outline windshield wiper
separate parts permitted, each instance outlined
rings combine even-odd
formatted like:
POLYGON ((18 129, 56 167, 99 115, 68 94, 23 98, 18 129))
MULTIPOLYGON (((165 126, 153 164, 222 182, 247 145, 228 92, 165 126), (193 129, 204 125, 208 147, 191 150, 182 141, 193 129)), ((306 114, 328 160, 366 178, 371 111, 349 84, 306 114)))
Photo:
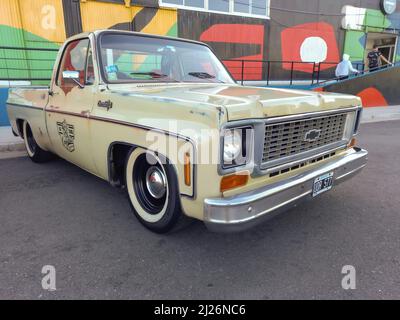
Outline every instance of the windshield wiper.
POLYGON ((132 72, 129 74, 133 75, 137 75, 150 76, 153 78, 163 78, 167 77, 167 75, 154 72, 132 72))
POLYGON ((203 79, 215 79, 216 77, 206 72, 192 72, 188 73, 188 75, 198 78, 203 79))
POLYGON ((209 82, 214 83, 218 82, 219 83, 225 83, 225 82, 216 78, 217 77, 206 72, 191 72, 187 74, 193 77, 206 80, 209 82))
POLYGON ((177 80, 169 78, 169 76, 164 74, 162 74, 155 72, 131 72, 130 75, 149 76, 153 79, 163 79, 168 78, 167 81, 170 82, 181 82, 177 80))

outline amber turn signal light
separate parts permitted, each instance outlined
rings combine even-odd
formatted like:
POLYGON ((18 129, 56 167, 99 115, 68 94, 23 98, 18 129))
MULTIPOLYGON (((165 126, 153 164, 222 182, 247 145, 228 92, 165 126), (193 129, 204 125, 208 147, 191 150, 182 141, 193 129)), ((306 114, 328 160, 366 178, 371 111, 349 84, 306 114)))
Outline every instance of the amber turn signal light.
POLYGON ((188 153, 186 153, 184 159, 184 171, 185 183, 187 186, 191 186, 191 167, 190 154, 188 153))
POLYGON ((352 148, 356 146, 357 142, 356 138, 352 138, 348 145, 348 148, 352 148))
POLYGON ((239 187, 244 186, 247 184, 249 177, 248 173, 238 173, 238 174, 226 176, 221 180, 220 190, 223 192, 239 187))

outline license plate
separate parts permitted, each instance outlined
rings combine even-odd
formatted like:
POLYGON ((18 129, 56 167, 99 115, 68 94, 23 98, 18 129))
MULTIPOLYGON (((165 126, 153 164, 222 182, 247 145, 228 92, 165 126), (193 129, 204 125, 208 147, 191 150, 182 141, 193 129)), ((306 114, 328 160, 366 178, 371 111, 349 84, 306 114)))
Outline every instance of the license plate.
POLYGON ((333 177, 334 173, 332 172, 325 174, 315 179, 313 189, 313 197, 317 196, 332 189, 333 185, 333 177))

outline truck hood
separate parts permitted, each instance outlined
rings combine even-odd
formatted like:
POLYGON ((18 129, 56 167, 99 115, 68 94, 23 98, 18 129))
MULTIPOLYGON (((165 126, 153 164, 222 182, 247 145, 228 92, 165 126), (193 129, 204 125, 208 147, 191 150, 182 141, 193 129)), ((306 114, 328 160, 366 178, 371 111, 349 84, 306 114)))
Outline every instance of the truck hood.
POLYGON ((109 85, 109 88, 113 93, 125 96, 132 96, 165 102, 177 102, 180 104, 187 104, 188 107, 201 106, 208 108, 212 106, 217 108, 224 107, 227 112, 228 121, 239 120, 253 118, 262 118, 305 113, 351 107, 361 105, 361 100, 357 97, 349 95, 308 91, 271 88, 245 87, 233 84, 192 84, 180 83, 178 84, 120 84, 109 85))

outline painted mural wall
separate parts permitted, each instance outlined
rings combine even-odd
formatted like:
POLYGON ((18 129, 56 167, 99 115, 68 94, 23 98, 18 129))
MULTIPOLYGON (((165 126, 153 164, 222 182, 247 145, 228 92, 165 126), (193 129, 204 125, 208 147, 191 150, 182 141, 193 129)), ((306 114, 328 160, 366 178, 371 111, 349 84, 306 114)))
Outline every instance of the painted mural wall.
POLYGON ((223 60, 235 79, 241 80, 243 75, 244 80, 261 80, 265 71, 265 65, 258 62, 250 62, 254 60, 264 60, 268 59, 267 49, 268 47, 269 20, 202 12, 196 11, 178 10, 178 33, 179 37, 197 40, 204 42, 210 45, 220 59, 223 60), (244 60, 248 60, 242 76, 242 71, 241 62, 234 60, 244 60))
POLYGON ((80 6, 82 23, 82 28, 84 32, 102 29, 110 29, 127 30, 169 36, 178 36, 177 25, 177 10, 171 9, 163 9, 152 7, 145 7, 132 5, 127 6, 123 4, 110 3, 95 1, 81 2, 80 6), (96 12, 95 16, 92 12, 96 12))
MULTIPOLYGON (((367 62, 365 61, 367 42, 367 37, 368 33, 384 33, 398 35, 400 30, 400 10, 389 16, 384 15, 380 9, 375 9, 351 6, 346 6, 341 10, 344 16, 342 20, 342 27, 345 31, 344 47, 343 51, 351 56, 354 62, 367 62)), ((397 54, 394 62, 400 61, 400 41, 397 44, 397 54)))
POLYGON ((4 126, 9 125, 8 117, 6 111, 5 106, 8 95, 8 89, 4 87, 0 87, 0 126, 4 126))
MULTIPOLYGON (((382 14, 379 7, 379 0, 271 0, 270 19, 264 19, 169 8, 160 8, 156 0, 0 0, 0 86, 21 79, 33 79, 30 83, 47 85, 58 49, 66 38, 83 31, 90 31, 98 29, 112 29, 129 30, 162 35, 175 36, 203 41, 209 44, 226 65, 236 79, 255 80, 265 79, 267 72, 275 80, 287 79, 290 75, 292 66, 290 61, 309 62, 324 62, 321 66, 322 76, 328 78, 333 75, 334 69, 343 52, 350 54, 354 62, 363 62, 365 54, 366 34, 370 32, 390 32, 398 34, 400 27, 400 6, 395 14, 386 17, 382 14), (255 60, 269 60, 278 61, 268 66, 255 60), (249 60, 242 75, 241 69, 241 59, 249 60), (35 48, 46 49, 36 52, 35 48)), ((314 70, 312 63, 294 63, 294 79, 309 79, 314 70)), ((398 41, 397 58, 400 62, 400 41, 398 41)))
POLYGON ((7 97, 8 86, 24 84, 47 85, 50 79, 58 49, 66 38, 78 33, 100 29, 112 29, 129 30, 154 34, 173 36, 178 36, 177 23, 178 10, 133 5, 128 1, 105 1, 51 0, 0 0, 0 126, 8 125, 5 108, 7 97))
POLYGON ((122 1, 110 3, 98 1, 50 0, 0 0, 0 85, 7 85, 9 80, 13 83, 19 79, 29 80, 33 84, 47 84, 52 72, 57 51, 66 38, 77 33, 99 29, 111 29, 129 30, 171 36, 177 36, 177 11, 173 10, 127 5, 122 1))
POLYGON ((56 51, 45 51, 6 49, 4 47, 23 48, 41 48, 57 50, 59 46, 66 38, 63 9, 61 0, 37 0, 33 1, 19 0, 0 0, 1 5, 0 24, 0 81, 4 79, 37 78, 48 78, 53 67, 56 51))
MULTIPOLYGON (((90 0, 1 0, 0 29, 0 47, 6 46, 36 48, 58 48, 65 38, 79 32, 112 28, 188 38, 207 42, 223 60, 274 60, 270 72, 273 80, 288 79, 292 61, 305 62, 323 62, 321 69, 324 76, 329 77, 343 52, 350 54, 353 62, 363 62, 365 54, 366 32, 388 32, 400 29, 400 10, 395 14, 387 17, 382 14, 379 8, 379 0, 271 0, 270 20, 187 10, 158 8, 155 0, 104 0, 100 1, 90 0)), ((0 49, 0 78, 39 78, 48 77, 55 54, 31 51, 24 52, 0 49)), ((266 64, 255 63, 246 63, 244 80, 261 80, 266 74, 266 64)), ((295 78, 299 79, 308 78, 314 72, 312 63, 294 63, 295 78)), ((239 62, 227 61, 226 64, 236 79, 240 80, 242 76, 240 72, 241 66, 239 62)), ((398 46, 397 58, 400 62, 400 40, 398 46)))
MULTIPOLYGON (((336 64, 340 60, 343 53, 349 54, 353 63, 364 63, 366 36, 368 32, 385 32, 398 34, 400 29, 400 7, 394 15, 384 16, 380 9, 380 0, 299 0, 295 1, 289 0, 271 0, 271 8, 270 39, 280 39, 280 41, 269 42, 269 56, 271 60, 308 61, 323 62, 321 69, 323 71, 321 76, 327 78, 332 77, 336 64)), ((301 64, 295 64, 297 79, 306 78, 306 73, 313 73, 313 65, 301 64)), ((290 65, 284 62, 281 66, 273 68, 274 78, 282 78, 290 65)), ((400 62, 400 49, 397 58, 400 62)))

